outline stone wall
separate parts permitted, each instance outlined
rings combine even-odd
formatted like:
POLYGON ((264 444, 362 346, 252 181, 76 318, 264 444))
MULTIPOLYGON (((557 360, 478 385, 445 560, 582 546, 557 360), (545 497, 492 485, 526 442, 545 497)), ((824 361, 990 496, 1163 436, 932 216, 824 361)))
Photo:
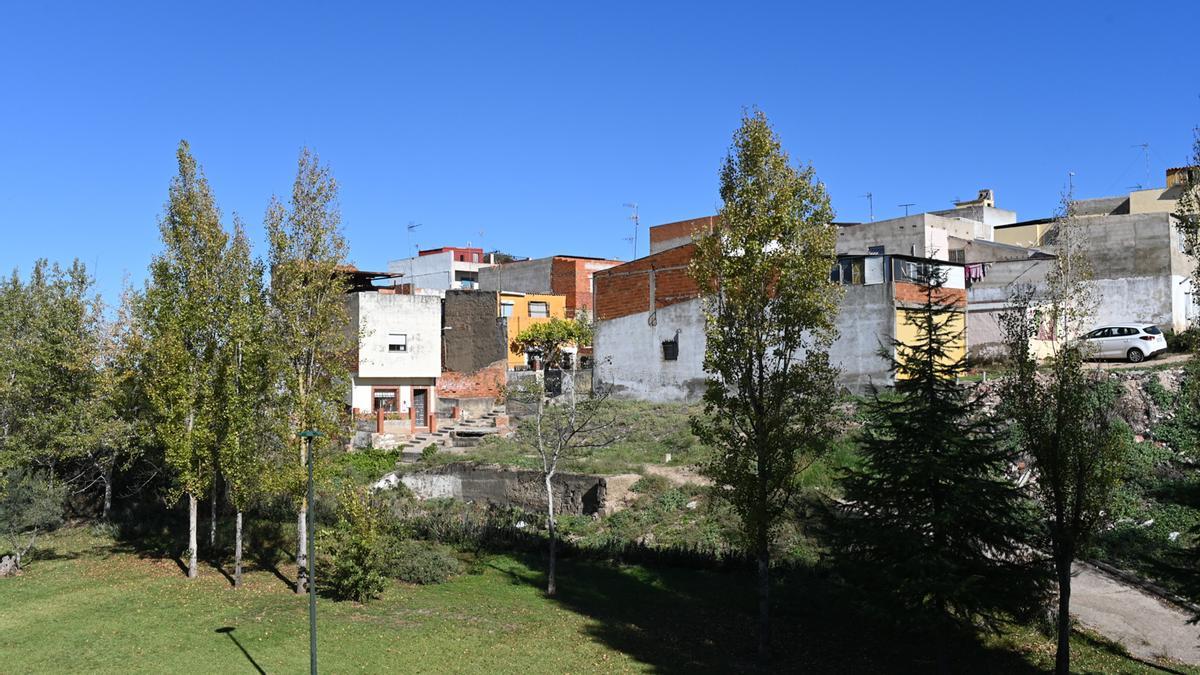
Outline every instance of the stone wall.
MULTIPOLYGON (((546 507, 545 490, 540 472, 497 466, 463 462, 449 464, 422 472, 400 476, 400 481, 419 499, 449 498, 505 506, 514 506, 532 511, 542 512, 546 507)), ((555 475, 552 484, 555 494, 556 514, 591 515, 599 513, 604 509, 608 491, 605 476, 560 473, 555 475)))

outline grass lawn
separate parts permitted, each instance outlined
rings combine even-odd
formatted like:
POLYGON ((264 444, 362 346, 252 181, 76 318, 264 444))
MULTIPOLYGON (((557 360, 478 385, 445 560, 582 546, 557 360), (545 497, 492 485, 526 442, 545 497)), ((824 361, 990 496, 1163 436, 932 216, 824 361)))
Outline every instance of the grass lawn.
MULTIPOLYGON (((382 598, 368 605, 321 600, 319 604, 322 672, 688 672, 737 672, 751 667, 753 650, 751 579, 741 574, 633 567, 565 560, 557 600, 543 596, 538 559, 495 555, 480 561, 477 571, 436 586, 391 585, 382 598)), ((256 672, 303 672, 307 665, 307 602, 291 593, 284 580, 270 571, 250 571, 244 589, 234 591, 220 571, 204 566, 200 580, 186 580, 175 560, 141 557, 79 527, 48 538, 42 554, 21 577, 0 581, 0 665, 8 672, 256 672)), ((929 646, 887 637, 809 584, 784 581, 777 590, 776 669, 822 672, 924 671, 933 667, 929 646)), ((968 672, 1037 673, 1051 665, 1053 644, 1032 630, 1017 627, 1004 634, 956 644, 952 657, 968 672)), ((1159 672, 1088 636, 1077 635, 1074 647, 1078 672, 1159 672)))

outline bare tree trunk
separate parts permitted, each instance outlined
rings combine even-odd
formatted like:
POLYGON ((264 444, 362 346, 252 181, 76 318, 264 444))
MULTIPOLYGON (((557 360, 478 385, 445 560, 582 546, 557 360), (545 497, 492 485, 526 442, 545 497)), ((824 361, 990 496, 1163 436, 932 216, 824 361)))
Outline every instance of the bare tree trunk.
POLYGON ((552 596, 556 595, 556 558, 557 552, 556 527, 554 507, 554 499, 552 487, 552 472, 545 475, 545 485, 547 497, 549 545, 549 563, 548 572, 547 595, 552 596))
POLYGON ((213 482, 211 489, 210 512, 210 524, 209 533, 210 539, 209 543, 210 547, 210 551, 215 552, 216 542, 218 499, 217 495, 218 477, 214 471, 213 482))
POLYGON ((239 589, 242 584, 242 536, 243 514, 240 509, 236 512, 235 529, 235 554, 234 587, 239 589))
POLYGON ((188 570, 187 574, 188 578, 196 578, 198 575, 197 562, 197 553, 198 549, 197 538, 197 519, 198 503, 195 495, 188 492, 189 508, 189 538, 188 561, 188 570))
POLYGON ((297 571, 296 594, 307 594, 308 572, 307 547, 308 536, 306 520, 307 510, 307 503, 305 500, 300 508, 298 518, 298 538, 297 571))
POLYGON ((1059 555, 1056 559, 1056 571, 1058 579, 1059 592, 1057 626, 1057 647, 1055 663, 1055 673, 1059 675, 1067 675, 1070 671, 1070 631, 1071 557, 1059 555))
POLYGON ((763 672, 770 672, 769 666, 770 660, 770 636, 769 593, 770 589, 769 566, 769 543, 767 534, 764 527, 758 538, 757 546, 758 596, 759 627, 758 634, 758 653, 759 669, 763 672))
POLYGON ((104 492, 102 516, 102 520, 106 522, 110 521, 112 505, 113 485, 113 468, 111 465, 102 471, 101 474, 104 485, 104 492))

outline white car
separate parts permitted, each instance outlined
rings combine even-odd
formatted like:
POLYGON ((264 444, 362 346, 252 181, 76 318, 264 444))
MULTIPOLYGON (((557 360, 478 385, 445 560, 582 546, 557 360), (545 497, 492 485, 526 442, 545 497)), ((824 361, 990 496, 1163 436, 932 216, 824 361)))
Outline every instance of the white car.
POLYGON ((1088 350, 1087 354, 1089 358, 1110 359, 1125 359, 1133 363, 1138 363, 1168 349, 1166 340, 1161 330, 1153 324, 1139 324, 1132 323, 1106 326, 1095 329, 1082 337, 1083 343, 1088 350))

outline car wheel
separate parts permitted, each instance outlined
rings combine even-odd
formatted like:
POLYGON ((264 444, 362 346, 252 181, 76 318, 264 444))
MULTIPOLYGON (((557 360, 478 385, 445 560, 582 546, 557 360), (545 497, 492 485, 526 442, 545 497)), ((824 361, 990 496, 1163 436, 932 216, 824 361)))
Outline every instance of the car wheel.
POLYGON ((1132 348, 1128 350, 1127 355, 1128 361, 1132 363, 1138 363, 1143 361, 1145 357, 1142 351, 1136 348, 1132 348))

